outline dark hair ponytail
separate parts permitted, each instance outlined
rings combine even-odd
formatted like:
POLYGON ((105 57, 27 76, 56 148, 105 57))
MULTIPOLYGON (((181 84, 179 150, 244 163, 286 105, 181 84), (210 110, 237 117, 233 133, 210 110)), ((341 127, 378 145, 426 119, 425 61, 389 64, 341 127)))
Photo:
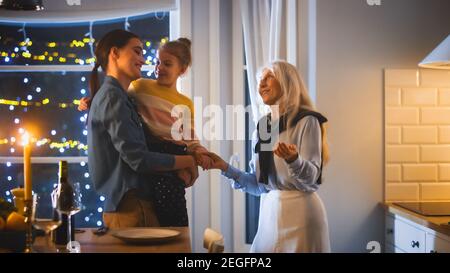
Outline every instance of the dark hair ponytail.
POLYGON ((97 92, 100 86, 99 84, 98 73, 98 69, 100 65, 96 62, 92 71, 91 72, 89 84, 90 94, 91 94, 90 99, 88 103, 88 107, 90 108, 90 104, 93 98, 97 92))
POLYGON ((90 98, 89 107, 96 94, 100 87, 98 73, 98 69, 100 66, 105 73, 107 71, 109 56, 110 51, 112 47, 122 48, 127 45, 130 39, 134 38, 141 39, 137 35, 131 32, 120 29, 116 29, 107 33, 106 35, 101 38, 96 47, 95 51, 95 55, 96 61, 93 69, 91 73, 89 85, 90 89, 90 98))

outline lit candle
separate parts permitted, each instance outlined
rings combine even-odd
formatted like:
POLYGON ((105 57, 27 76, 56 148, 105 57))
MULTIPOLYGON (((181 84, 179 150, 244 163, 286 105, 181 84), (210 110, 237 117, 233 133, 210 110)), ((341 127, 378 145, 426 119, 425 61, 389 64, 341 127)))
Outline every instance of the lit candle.
POLYGON ((24 197, 25 200, 31 200, 32 198, 32 190, 31 169, 31 147, 29 143, 29 137, 28 133, 25 133, 23 137, 23 146, 24 155, 23 153, 24 169, 24 188, 25 192, 24 197))

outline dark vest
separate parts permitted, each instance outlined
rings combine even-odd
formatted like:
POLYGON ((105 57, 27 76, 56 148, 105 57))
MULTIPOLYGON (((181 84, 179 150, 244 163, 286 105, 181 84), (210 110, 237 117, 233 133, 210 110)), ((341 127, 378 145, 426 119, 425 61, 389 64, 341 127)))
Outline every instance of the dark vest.
MULTIPOLYGON (((271 132, 271 116, 270 114, 260 119, 258 123, 257 128, 258 141, 255 146, 255 153, 259 153, 259 160, 260 172, 259 183, 268 184, 268 180, 270 168, 274 163, 273 155, 273 151, 261 151, 261 144, 269 144, 271 140, 270 136, 267 140, 261 139, 261 133, 259 128, 261 123, 265 122, 267 125, 267 132, 263 132, 269 135, 271 132)), ((291 126, 295 126, 301 119, 307 116, 313 116, 317 118, 320 124, 324 123, 328 121, 323 115, 317 112, 302 109, 296 114, 295 118, 291 121, 291 126)), ((279 120, 279 135, 287 129, 287 115, 282 115, 279 120)), ((321 184, 322 182, 323 151, 322 153, 322 157, 319 177, 317 183, 321 184)))

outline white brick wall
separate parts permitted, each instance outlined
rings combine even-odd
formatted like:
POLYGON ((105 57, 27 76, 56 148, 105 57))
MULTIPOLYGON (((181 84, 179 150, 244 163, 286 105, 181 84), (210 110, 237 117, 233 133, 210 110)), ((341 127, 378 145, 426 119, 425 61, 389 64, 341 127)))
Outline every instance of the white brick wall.
POLYGON ((385 201, 450 201, 450 71, 428 70, 396 70, 385 70, 385 201))

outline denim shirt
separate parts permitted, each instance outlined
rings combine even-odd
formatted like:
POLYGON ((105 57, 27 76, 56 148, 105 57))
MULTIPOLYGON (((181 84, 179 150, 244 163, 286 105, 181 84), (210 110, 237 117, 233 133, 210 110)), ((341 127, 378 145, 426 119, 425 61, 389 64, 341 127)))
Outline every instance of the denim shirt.
MULTIPOLYGON (((123 195, 130 189, 145 189, 145 183, 151 183, 150 172, 167 170, 174 166, 175 160, 174 155, 150 152, 147 146, 141 121, 134 105, 125 91, 114 77, 106 76, 104 82, 92 101, 88 118, 88 151, 89 171, 96 191, 105 197, 105 212, 115 211, 123 195)), ((143 190, 138 192, 145 194, 143 190)))

